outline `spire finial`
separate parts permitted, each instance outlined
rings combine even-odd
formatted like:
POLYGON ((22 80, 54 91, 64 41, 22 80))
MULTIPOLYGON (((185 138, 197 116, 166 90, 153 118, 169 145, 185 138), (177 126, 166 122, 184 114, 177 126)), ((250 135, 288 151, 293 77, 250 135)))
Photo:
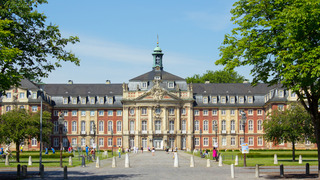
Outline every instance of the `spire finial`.
POLYGON ((159 37, 157 33, 157 47, 159 47, 159 37))

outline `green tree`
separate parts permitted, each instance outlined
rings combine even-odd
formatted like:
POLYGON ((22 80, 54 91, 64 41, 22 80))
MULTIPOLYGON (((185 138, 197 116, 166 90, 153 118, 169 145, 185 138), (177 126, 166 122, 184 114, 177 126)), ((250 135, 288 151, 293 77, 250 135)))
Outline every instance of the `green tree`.
POLYGON ((295 143, 303 141, 307 139, 314 141, 313 126, 312 128, 311 118, 307 111, 300 105, 296 104, 292 104, 290 108, 283 111, 279 110, 275 110, 270 114, 268 115, 268 119, 265 120, 263 125, 265 133, 264 137, 267 141, 271 141, 276 145, 282 141, 287 142, 292 142, 292 157, 295 162, 295 143))
MULTIPOLYGON (((40 116, 39 112, 35 114, 29 112, 24 109, 14 109, 0 116, 0 142, 8 144, 12 142, 16 144, 16 161, 20 163, 19 154, 20 156, 19 146, 23 141, 36 137, 39 141, 40 127, 40 116)), ((51 116, 49 112, 43 111, 43 134, 44 140, 48 142, 50 133, 52 130, 52 123, 50 120, 51 116)))
POLYGON ((208 71, 201 76, 199 74, 195 74, 194 76, 186 78, 188 84, 189 83, 205 83, 206 81, 210 81, 210 83, 242 83, 245 79, 245 78, 237 73, 238 72, 233 71, 219 70, 215 71, 207 70, 208 71))
POLYGON ((297 94, 301 103, 311 116, 318 149, 318 170, 320 173, 320 113, 318 110, 320 94, 320 27, 319 19, 320 17, 320 4, 318 0, 239 0, 233 6, 235 7, 231 10, 232 16, 232 20, 236 26, 231 32, 231 34, 226 34, 222 46, 220 47, 221 57, 215 64, 226 65, 225 69, 230 70, 240 66, 252 65, 251 73, 253 76, 253 85, 261 81, 271 85, 281 83, 288 89, 290 89, 297 94))
POLYGON ((79 65, 79 59, 71 52, 65 50, 65 46, 70 43, 74 44, 79 41, 78 37, 71 36, 67 38, 62 38, 59 29, 57 25, 46 25, 46 16, 36 10, 39 4, 47 3, 47 0, 1 0, 0 3, 0 93, 14 85, 18 86, 21 79, 24 77, 38 80, 43 77, 47 77, 49 72, 53 71, 56 67, 61 67, 61 61, 69 61, 79 65))

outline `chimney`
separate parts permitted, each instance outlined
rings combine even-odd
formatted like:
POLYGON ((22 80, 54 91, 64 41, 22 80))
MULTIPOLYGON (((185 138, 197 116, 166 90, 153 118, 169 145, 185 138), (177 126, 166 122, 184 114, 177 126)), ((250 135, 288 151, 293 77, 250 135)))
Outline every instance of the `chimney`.
POLYGON ((111 81, 110 80, 106 80, 106 84, 111 84, 111 81))
POLYGON ((242 82, 245 84, 249 84, 250 83, 248 79, 246 79, 242 82))
POLYGON ((205 84, 210 84, 210 81, 205 81, 205 84))
POLYGON ((68 84, 73 84, 73 81, 72 80, 68 80, 68 84))

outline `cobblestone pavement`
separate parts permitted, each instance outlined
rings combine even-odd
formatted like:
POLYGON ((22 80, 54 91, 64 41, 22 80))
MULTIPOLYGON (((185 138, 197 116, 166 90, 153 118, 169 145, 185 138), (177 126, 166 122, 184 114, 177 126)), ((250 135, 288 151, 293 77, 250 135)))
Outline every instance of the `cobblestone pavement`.
MULTIPOLYGON (((179 167, 174 167, 173 153, 168 154, 163 151, 157 151, 154 156, 149 152, 135 154, 133 153, 129 153, 130 164, 130 168, 125 168, 125 155, 120 158, 116 157, 117 164, 117 168, 112 168, 112 160, 111 158, 100 161, 100 168, 96 168, 94 163, 89 164, 85 167, 78 167, 68 168, 68 179, 81 179, 128 179, 132 180, 149 179, 155 180, 159 179, 178 179, 189 180, 213 179, 231 179, 231 172, 230 165, 224 165, 221 167, 218 166, 218 162, 211 161, 211 167, 206 167, 207 163, 207 159, 202 159, 198 157, 194 157, 195 167, 191 168, 190 163, 191 155, 184 152, 178 152, 179 162, 179 167)), ((246 180, 255 179, 255 169, 252 167, 242 168, 244 167, 235 167, 235 179, 244 179, 246 180)), ((262 167, 260 175, 260 179, 274 179, 279 178, 279 167, 262 167)), ((63 179, 63 168, 45 168, 45 179, 63 179)), ((35 175, 39 168, 28 168, 28 179, 40 179, 39 175, 35 175)), ((0 179, 7 179, 11 176, 1 176, 11 172, 4 169, 0 169, 0 179)), ((304 171, 304 169, 298 167, 294 167, 292 172, 304 171)), ((312 167, 311 171, 316 169, 316 167, 312 167)), ((289 172, 291 170, 285 170, 285 173, 289 172)), ((11 169, 12 173, 15 169, 11 169)))

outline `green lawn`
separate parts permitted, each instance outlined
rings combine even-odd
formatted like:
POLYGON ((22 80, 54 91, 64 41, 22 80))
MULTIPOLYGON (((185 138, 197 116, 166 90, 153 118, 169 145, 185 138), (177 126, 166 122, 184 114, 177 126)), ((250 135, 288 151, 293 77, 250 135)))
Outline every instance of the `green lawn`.
MULTIPOLYGON (((10 159, 10 165, 8 166, 5 165, 5 159, 0 158, 0 168, 3 167, 16 167, 19 163, 22 167, 22 165, 28 165, 28 167, 35 167, 39 167, 39 151, 31 151, 27 152, 23 152, 20 156, 22 155, 22 158, 20 158, 20 162, 18 163, 17 163, 15 159, 14 159, 10 159), (32 156, 32 161, 33 165, 29 166, 28 163, 29 156, 32 156)), ((59 167, 60 165, 60 152, 58 151, 57 150, 53 158, 52 152, 49 153, 49 155, 42 153, 42 164, 46 167, 59 167)), ((69 166, 69 157, 62 158, 63 164, 63 166, 73 167, 78 166, 80 166, 82 162, 82 158, 81 156, 79 161, 79 154, 80 153, 76 152, 74 157, 72 157, 73 165, 74 166, 69 166)), ((96 151, 96 157, 99 156, 100 160, 104 159, 108 158, 107 157, 103 157, 103 152, 97 153, 96 151)), ((68 154, 70 153, 63 153, 63 156, 68 156, 73 154, 74 153, 68 154)), ((108 156, 110 158, 112 157, 112 153, 108 151, 108 156)), ((88 161, 86 157, 86 164, 90 163, 94 163, 92 161, 88 161)), ((117 153, 114 152, 113 155, 117 157, 117 153)), ((12 154, 14 158, 15 158, 15 152, 12 153, 12 154)), ((83 155, 85 155, 85 152, 83 152, 83 155)))
MULTIPOLYGON (((278 160, 278 165, 282 164, 286 166, 298 166, 305 165, 307 162, 311 165, 318 165, 317 158, 317 151, 309 151, 297 150, 295 154, 296 155, 295 162, 292 161, 292 151, 250 151, 250 153, 246 155, 248 156, 246 162, 247 166, 254 166, 258 164, 262 166, 275 166, 274 163, 274 154, 277 154, 278 160), (303 163, 303 164, 299 164, 299 155, 302 155, 303 163)), ((244 161, 240 152, 241 151, 219 151, 219 152, 223 158, 223 164, 229 164, 227 165, 234 164, 235 162, 235 156, 238 155, 239 163, 238 167, 239 166, 243 166, 244 161)), ((195 153, 195 155, 200 157, 199 151, 198 153, 195 153)), ((212 159, 212 153, 210 153, 210 159, 212 159)))

